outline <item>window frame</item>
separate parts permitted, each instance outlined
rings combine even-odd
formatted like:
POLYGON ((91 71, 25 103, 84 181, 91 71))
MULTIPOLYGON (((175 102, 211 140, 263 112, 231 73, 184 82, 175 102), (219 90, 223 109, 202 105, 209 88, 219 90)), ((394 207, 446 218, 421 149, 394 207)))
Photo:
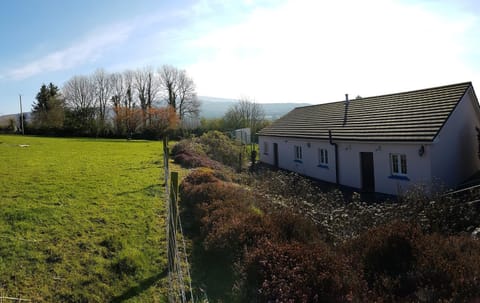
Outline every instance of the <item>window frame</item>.
POLYGON ((391 153, 390 156, 390 167, 391 175, 394 176, 407 177, 408 175, 408 163, 406 154, 398 153, 391 153))
POLYGON ((318 151, 318 166, 321 167, 327 167, 329 166, 328 151, 327 149, 323 148, 319 148, 318 151))
POLYGON ((268 142, 264 141, 263 152, 263 154, 268 155, 269 153, 268 146, 269 148, 268 142))
POLYGON ((302 147, 301 145, 294 145, 294 160, 298 162, 302 162, 303 158, 303 154, 302 147))

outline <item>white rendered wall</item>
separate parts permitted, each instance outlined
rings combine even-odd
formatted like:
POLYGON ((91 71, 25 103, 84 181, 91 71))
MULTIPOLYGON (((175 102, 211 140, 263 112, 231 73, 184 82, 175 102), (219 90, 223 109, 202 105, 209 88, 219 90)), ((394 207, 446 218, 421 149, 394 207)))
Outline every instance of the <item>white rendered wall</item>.
POLYGON ((430 145, 419 143, 368 143, 346 142, 339 144, 339 178, 340 184, 356 188, 361 188, 362 182, 361 178, 360 157, 360 152, 372 152, 374 164, 375 190, 377 192, 396 195, 400 194, 414 185, 430 185, 431 175, 430 162, 430 145), (407 176, 408 180, 397 178, 391 174, 390 156, 391 153, 400 154, 405 154, 407 159, 407 176), (422 157, 419 154, 419 150, 423 144, 425 152, 422 157))
MULTIPOLYGON (((396 195, 416 184, 430 185, 431 179, 431 150, 430 145, 419 143, 410 144, 342 142, 338 143, 339 167, 339 184, 360 189, 361 185, 360 152, 372 152, 374 161, 375 191, 382 193, 392 194, 396 195), (390 165, 390 153, 406 154, 407 158, 408 181, 392 177, 390 165), (419 156, 419 150, 423 144, 425 151, 424 156, 419 156)), ((260 152, 260 161, 274 165, 273 143, 278 143, 279 164, 280 168, 295 172, 321 180, 336 183, 335 168, 335 155, 334 146, 330 145, 328 141, 314 140, 305 140, 294 138, 287 138, 260 136, 259 140, 260 152), (328 168, 318 166, 318 148, 328 149, 329 163, 328 168), (301 162, 295 162, 294 145, 302 146, 303 157, 301 162), (268 153, 264 154, 264 142, 268 143, 268 153)))
POLYGON ((464 181, 475 173, 480 169, 480 161, 478 157, 478 146, 477 133, 474 127, 480 127, 480 115, 478 103, 474 95, 472 88, 470 88, 455 109, 437 136, 432 147, 432 175, 434 179, 448 187, 454 187, 464 181))
POLYGON ((275 142, 275 138, 273 137, 263 136, 259 136, 259 158, 261 162, 272 165, 274 164, 273 153, 273 142, 275 142), (265 142, 268 146, 268 150, 265 150, 265 142))
POLYGON ((278 148, 279 168, 280 168, 295 172, 321 180, 334 183, 336 182, 335 175, 335 155, 334 146, 330 145, 328 141, 318 140, 305 140, 293 138, 272 137, 260 136, 259 140, 260 154, 260 161, 272 165, 274 164, 273 147, 273 143, 278 143, 278 148), (327 168, 325 165, 319 166, 318 151, 320 149, 327 149, 329 161, 327 168), (294 146, 302 146, 302 161, 295 161, 294 146), (267 142, 268 146, 268 154, 264 154, 264 142, 267 142))

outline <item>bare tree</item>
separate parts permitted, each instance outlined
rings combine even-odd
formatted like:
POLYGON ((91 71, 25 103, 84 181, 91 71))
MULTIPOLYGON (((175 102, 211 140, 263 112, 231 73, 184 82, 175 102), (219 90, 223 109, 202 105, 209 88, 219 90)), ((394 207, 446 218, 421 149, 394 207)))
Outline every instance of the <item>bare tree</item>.
POLYGON ((72 117, 70 122, 73 123, 73 127, 82 129, 85 131, 90 131, 95 117, 95 102, 93 85, 91 79, 85 76, 75 76, 66 82, 63 88, 63 92, 67 106, 71 111, 72 117))
POLYGON ((197 97, 195 85, 192 79, 187 75, 185 71, 181 71, 178 75, 177 79, 178 81, 177 105, 179 117, 183 118, 190 117, 198 117, 199 113, 200 103, 197 97))
POLYGON ((176 112, 177 108, 176 102, 177 100, 177 85, 178 69, 172 66, 168 65, 163 65, 159 70, 159 74, 160 88, 163 94, 166 98, 167 104, 170 105, 176 112))
POLYGON ((254 101, 247 98, 241 98, 238 102, 230 107, 226 113, 224 117, 225 124, 228 128, 232 129, 245 128, 251 128, 252 133, 256 133, 262 126, 265 122, 265 112, 262 106, 254 101))
POLYGON ((105 132, 106 123, 107 105, 110 100, 112 96, 113 91, 112 78, 102 69, 98 69, 93 75, 91 80, 93 84, 94 88, 94 93, 98 110, 98 116, 97 118, 98 122, 98 126, 97 131, 101 133, 105 132))
POLYGON ((110 75, 110 79, 112 86, 112 94, 111 101, 113 109, 115 116, 113 120, 114 122, 114 126, 115 132, 119 135, 123 134, 125 131, 123 120, 122 117, 124 116, 122 112, 123 103, 126 98, 126 94, 124 78, 122 73, 113 73, 110 75))
POLYGON ((152 108, 152 105, 158 93, 158 85, 156 79, 155 74, 152 68, 147 67, 145 68, 136 70, 134 74, 134 86, 137 94, 144 117, 144 127, 150 119, 150 115, 148 110, 152 108))
POLYGON ((134 76, 135 72, 131 70, 126 70, 123 74, 123 81, 125 89, 125 93, 124 106, 127 108, 132 108, 136 106, 136 104, 134 100, 134 76))
POLYGON ((164 65, 158 70, 159 75, 160 89, 164 99, 166 100, 167 104, 171 106, 179 116, 180 120, 182 120, 187 117, 197 117, 199 112, 200 103, 197 97, 194 82, 187 74, 185 70, 181 70, 169 65, 164 65))

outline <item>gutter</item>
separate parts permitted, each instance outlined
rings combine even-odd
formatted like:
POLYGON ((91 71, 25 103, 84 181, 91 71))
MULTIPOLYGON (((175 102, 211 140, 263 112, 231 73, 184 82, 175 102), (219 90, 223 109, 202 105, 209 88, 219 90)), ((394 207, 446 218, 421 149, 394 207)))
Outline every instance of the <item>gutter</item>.
POLYGON ((332 133, 330 129, 328 132, 329 139, 329 143, 334 146, 335 156, 335 171, 336 183, 338 186, 339 182, 339 174, 338 157, 338 147, 337 143, 334 143, 332 139, 332 133))

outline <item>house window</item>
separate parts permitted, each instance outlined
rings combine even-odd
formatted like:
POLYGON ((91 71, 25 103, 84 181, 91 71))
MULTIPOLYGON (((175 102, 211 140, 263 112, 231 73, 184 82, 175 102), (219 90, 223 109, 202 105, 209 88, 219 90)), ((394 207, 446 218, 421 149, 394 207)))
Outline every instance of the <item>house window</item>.
POLYGON ((325 149, 319 149, 318 152, 318 162, 319 166, 328 166, 328 151, 325 149))
POLYGON ((391 154, 390 157, 391 167, 391 171, 392 175, 403 176, 407 175, 407 159, 405 154, 391 154))
POLYGON ((268 142, 264 142, 264 147, 263 145, 264 153, 266 156, 269 152, 268 147, 268 142))
POLYGON ((300 146, 294 146, 295 160, 297 161, 301 161, 302 159, 302 147, 300 146))

